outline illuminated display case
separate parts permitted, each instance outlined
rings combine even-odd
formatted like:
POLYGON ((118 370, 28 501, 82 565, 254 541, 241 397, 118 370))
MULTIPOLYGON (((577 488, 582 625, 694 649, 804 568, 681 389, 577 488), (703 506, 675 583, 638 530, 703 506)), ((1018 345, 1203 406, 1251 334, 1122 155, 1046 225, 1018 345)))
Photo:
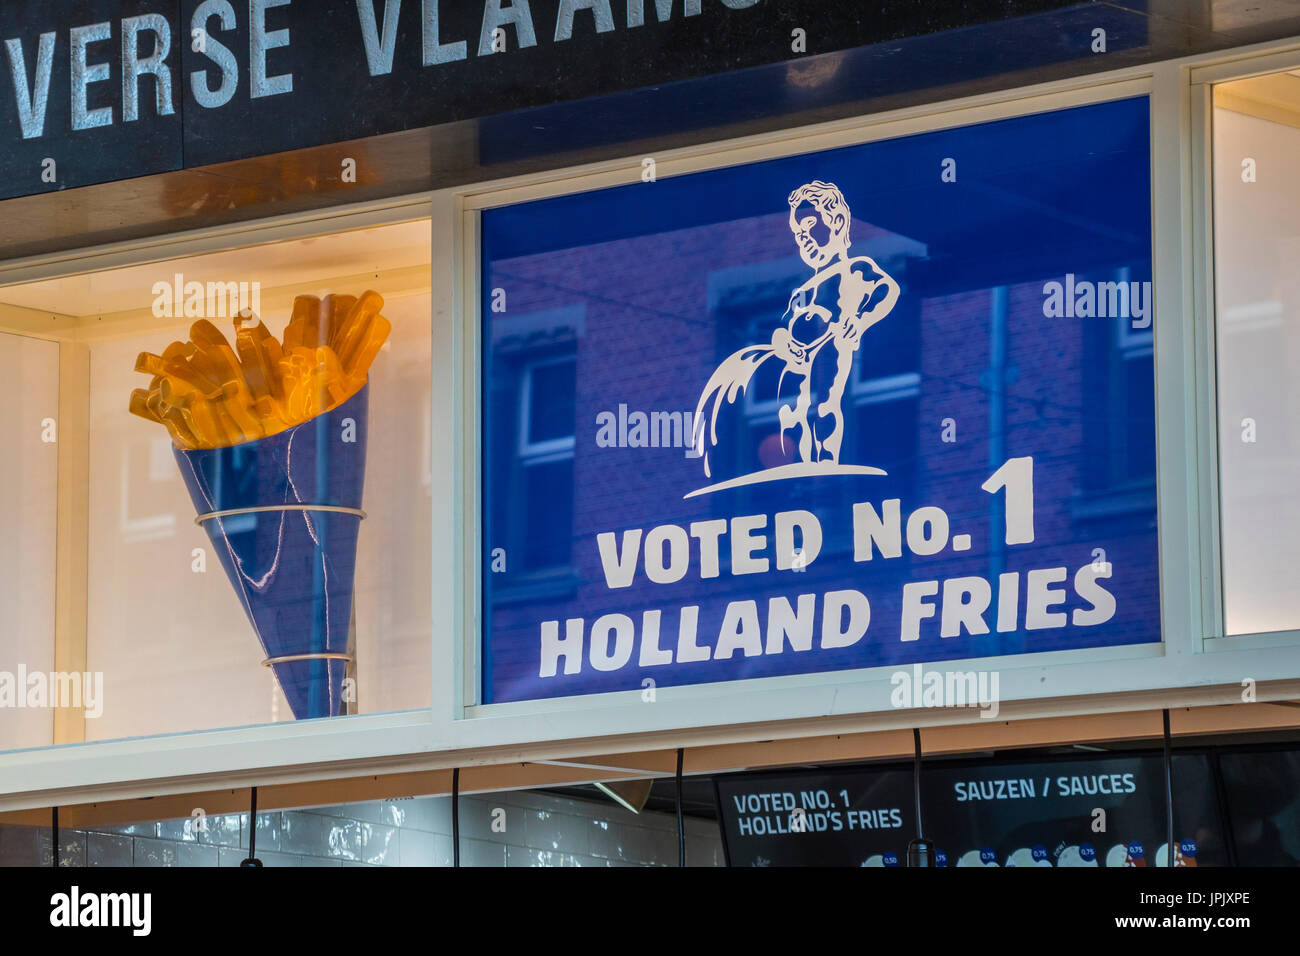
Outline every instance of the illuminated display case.
POLYGON ((9 455, 0 464, 0 500, 8 533, 0 550, 0 596, 12 615, 0 662, 16 700, 0 709, 0 750, 430 708, 431 412, 431 232, 428 217, 152 261, 9 286, 0 292, 0 385, 9 455), (179 432, 130 412, 153 383, 154 406, 180 423, 179 432), (262 321, 261 346, 249 334, 262 321))

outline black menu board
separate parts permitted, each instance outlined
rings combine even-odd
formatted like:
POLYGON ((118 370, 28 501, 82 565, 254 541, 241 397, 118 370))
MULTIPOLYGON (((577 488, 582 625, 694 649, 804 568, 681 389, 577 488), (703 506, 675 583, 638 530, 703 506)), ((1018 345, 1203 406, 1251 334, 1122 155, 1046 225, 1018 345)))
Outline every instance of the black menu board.
MULTIPOLYGON (((1049 866, 1110 867, 1167 865, 1165 783, 1161 756, 1068 757, 1034 762, 971 762, 935 763, 927 767, 923 779, 923 811, 927 837, 946 849, 953 866, 1049 866)), ((1184 754, 1173 757, 1175 865, 1224 865, 1227 861, 1208 757, 1202 754, 1184 754)))
MULTIPOLYGON (((937 845, 940 866, 1164 866, 1167 858, 1163 762, 1159 755, 1079 756, 1025 761, 927 760, 922 777, 922 808, 926 837, 937 845)), ((913 776, 909 767, 844 767, 805 772, 742 774, 716 778, 717 796, 729 866, 895 866, 904 863, 907 844, 915 835, 913 776)), ((1175 808, 1175 866, 1223 865, 1228 862, 1208 756, 1194 752, 1173 757, 1175 808)))
POLYGON ((820 866, 899 865, 915 829, 912 778, 910 770, 834 770, 830 771, 732 775, 715 778, 728 865, 736 866, 820 866))

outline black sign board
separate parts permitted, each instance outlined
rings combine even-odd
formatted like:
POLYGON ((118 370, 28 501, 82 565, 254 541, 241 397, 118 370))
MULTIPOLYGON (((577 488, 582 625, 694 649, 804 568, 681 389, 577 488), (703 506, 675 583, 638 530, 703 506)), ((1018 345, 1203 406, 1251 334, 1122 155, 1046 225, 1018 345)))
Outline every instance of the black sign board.
MULTIPOLYGON (((940 866, 1142 867, 1164 865, 1167 857, 1163 763, 1159 755, 1050 758, 1034 762, 990 761, 929 761, 922 773, 922 811, 926 838, 938 846, 940 866)), ((908 842, 916 835, 911 769, 897 768, 848 768, 778 774, 740 774, 717 778, 719 811, 729 866, 903 866, 908 842)), ((1175 866, 1225 865, 1228 861, 1208 755, 1179 753, 1173 760, 1175 804, 1175 866)))
MULTIPOLYGON (((952 866, 1143 866, 1166 865, 1165 785, 1162 758, 1154 755, 1061 759, 1035 762, 933 764, 923 775, 923 809, 927 837, 949 851, 952 866)), ((1226 861, 1219 811, 1206 755, 1178 754, 1173 761, 1175 805, 1175 865, 1224 865, 1226 861)))
MULTIPOLYGON (((1072 6, 1070 0, 967 0, 959 5, 902 0, 837 4, 814 0, 67 0, 9 0, 0 7, 0 60, 0 199, 337 142, 662 84, 1072 6)), ((1075 46, 1086 50, 1086 33, 1075 46)))
POLYGON ((721 823, 729 866, 895 866, 903 862, 907 844, 915 832, 915 818, 911 771, 901 770, 838 770, 809 773, 732 775, 716 778, 721 823))

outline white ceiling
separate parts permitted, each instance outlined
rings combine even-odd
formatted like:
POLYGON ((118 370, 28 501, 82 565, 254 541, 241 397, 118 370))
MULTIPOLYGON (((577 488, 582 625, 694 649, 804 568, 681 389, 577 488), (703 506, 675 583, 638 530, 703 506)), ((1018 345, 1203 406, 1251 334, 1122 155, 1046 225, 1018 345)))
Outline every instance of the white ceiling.
POLYGON ((153 286, 160 281, 171 284, 179 271, 186 281, 259 282, 264 293, 272 289, 290 287, 297 294, 323 294, 333 278, 427 265, 431 262, 431 228, 428 219, 351 231, 298 240, 260 245, 191 257, 0 288, 0 303, 76 316, 103 314, 150 308, 154 300, 153 286))

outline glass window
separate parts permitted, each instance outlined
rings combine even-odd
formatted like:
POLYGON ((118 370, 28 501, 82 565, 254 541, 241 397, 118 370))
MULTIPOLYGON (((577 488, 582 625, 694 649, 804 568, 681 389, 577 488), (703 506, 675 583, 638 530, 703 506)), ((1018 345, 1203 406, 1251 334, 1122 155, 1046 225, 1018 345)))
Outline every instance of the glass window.
MULTIPOLYGON (((53 731, 53 711, 47 707, 26 707, 27 674, 52 672, 55 658, 56 519, 58 472, 59 345, 53 341, 0 333, 0 442, 5 451, 0 456, 0 605, 6 609, 3 636, 0 640, 0 750, 47 745, 53 731), (7 674, 10 684, 7 701, 3 684, 7 674)), ((14 312, 0 305, 0 317, 14 312)))
MULTIPOLYGON (((445 868, 453 864, 452 798, 419 795, 341 805, 258 811, 254 835, 249 813, 207 814, 197 807, 188 818, 59 830, 59 865, 66 867, 236 867, 249 857, 251 837, 256 858, 266 867, 362 865, 445 868)), ((624 780, 605 785, 497 792, 461 797, 458 809, 461 839, 460 862, 468 867, 628 867, 677 866, 679 859, 678 829, 672 780, 624 780)), ((723 866, 724 858, 709 778, 687 778, 684 784, 683 807, 687 866, 723 866)), ((50 828, 0 824, 0 867, 52 865, 53 843, 50 828)))
MULTIPOLYGON (((430 706, 431 417, 430 225, 426 219, 0 288, 0 361, 0 433, 19 454, 0 456, 0 598, 20 623, 18 640, 0 640, 0 697, 20 674, 28 687, 44 687, 24 708, 0 707, 0 750, 425 707, 430 706), (56 544, 84 554, 84 566, 54 562, 56 544)), ((538 412, 538 428, 555 429, 554 410, 538 412)))
POLYGON ((835 671, 926 661, 1159 642, 1160 634, 1154 470, 1149 103, 1141 97, 794 155, 490 208, 481 211, 482 470, 485 511, 481 704, 835 671), (1040 588, 1054 611, 1038 614, 1040 588))
POLYGON ((1215 283, 1222 555, 1226 633, 1247 634, 1300 628, 1300 604, 1295 597, 1295 569, 1300 561, 1300 377, 1295 373, 1300 364, 1300 74, 1297 70, 1215 86, 1213 119, 1215 283))
POLYGON ((1219 757, 1228 815, 1238 863, 1243 866, 1300 866, 1300 750, 1283 750, 1233 753, 1226 753, 1219 757))
POLYGON ((528 366, 524 394, 525 412, 523 417, 525 433, 524 453, 534 455, 554 450, 572 450, 574 430, 575 380, 576 363, 570 356, 528 366))

